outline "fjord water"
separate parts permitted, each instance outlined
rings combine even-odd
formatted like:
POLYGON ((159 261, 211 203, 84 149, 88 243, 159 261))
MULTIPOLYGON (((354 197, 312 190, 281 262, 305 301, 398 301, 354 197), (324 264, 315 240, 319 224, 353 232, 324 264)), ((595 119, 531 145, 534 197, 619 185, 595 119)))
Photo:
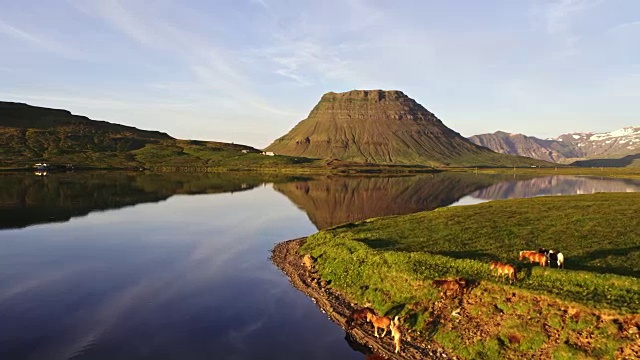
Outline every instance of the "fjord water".
POLYGON ((293 288, 269 259, 269 250, 278 242, 314 233, 317 229, 373 217, 429 210, 458 203, 470 203, 502 198, 601 191, 640 191, 640 182, 634 180, 555 177, 529 179, 467 174, 441 174, 404 177, 323 177, 316 179, 274 176, 202 174, 73 173, 44 176, 0 174, 0 358, 5 359, 323 359, 363 359, 364 355, 351 349, 341 328, 330 321, 307 297, 293 288))

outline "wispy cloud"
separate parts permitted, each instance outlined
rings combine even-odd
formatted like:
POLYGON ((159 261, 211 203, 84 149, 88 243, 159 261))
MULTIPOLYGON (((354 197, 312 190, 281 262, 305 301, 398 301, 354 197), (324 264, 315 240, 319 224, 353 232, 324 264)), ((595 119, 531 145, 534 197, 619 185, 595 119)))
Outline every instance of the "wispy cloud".
POLYGON ((280 45, 259 50, 257 53, 274 66, 273 72, 277 74, 292 80, 299 85, 312 85, 322 81, 324 79, 334 79, 349 76, 349 66, 348 61, 341 58, 336 47, 326 46, 308 39, 300 40, 283 41, 280 45))
POLYGON ((608 30, 611 32, 617 32, 615 31, 634 29, 640 30, 640 21, 634 21, 632 22, 628 22, 616 25, 608 30))
MULTIPOLYGON (((301 86, 315 85, 338 79, 347 81, 358 73, 358 69, 354 68, 348 54, 349 50, 365 46, 370 41, 364 41, 363 32, 377 24, 383 16, 382 11, 366 2, 358 0, 350 0, 345 2, 344 8, 339 15, 340 19, 334 19, 338 14, 331 13, 326 19, 321 16, 310 18, 304 11, 294 15, 277 15, 286 13, 278 10, 262 1, 258 1, 264 8, 271 20, 269 27, 270 41, 250 53, 249 57, 257 57, 263 60, 270 68, 271 72, 291 81, 295 84, 301 86)), ((322 9, 306 9, 314 14, 322 9)))
MULTIPOLYGON (((148 13, 146 7, 141 8, 145 11, 131 9, 130 4, 115 0, 101 0, 90 11, 109 22, 116 29, 143 47, 154 48, 165 52, 179 61, 183 62, 190 71, 195 80, 186 94, 208 92, 210 97, 217 98, 229 98, 239 104, 248 105, 260 110, 282 115, 290 112, 274 106, 251 89, 253 82, 234 61, 234 54, 215 43, 215 37, 202 35, 196 32, 187 30, 187 27, 164 20, 162 11, 155 8, 155 12, 148 13)), ((183 89, 185 90, 186 82, 183 82, 183 89)))
POLYGON ((574 29, 575 24, 580 17, 599 6, 604 0, 551 0, 553 1, 535 2, 532 8, 531 12, 534 18, 534 23, 542 24, 544 31, 558 46, 558 50, 549 53, 549 58, 553 61, 559 60, 563 61, 573 57, 581 53, 581 47, 584 39, 584 35, 574 29))
POLYGON ((71 59, 83 59, 87 58, 86 54, 63 45, 55 41, 38 34, 19 28, 4 21, 0 20, 0 34, 4 34, 10 37, 27 43, 37 50, 50 52, 71 59))
POLYGON ((543 7, 542 12, 546 25, 546 29, 549 34, 565 36, 569 33, 572 24, 573 18, 582 12, 596 7, 604 1, 602 0, 560 0, 558 1, 554 1, 543 7))

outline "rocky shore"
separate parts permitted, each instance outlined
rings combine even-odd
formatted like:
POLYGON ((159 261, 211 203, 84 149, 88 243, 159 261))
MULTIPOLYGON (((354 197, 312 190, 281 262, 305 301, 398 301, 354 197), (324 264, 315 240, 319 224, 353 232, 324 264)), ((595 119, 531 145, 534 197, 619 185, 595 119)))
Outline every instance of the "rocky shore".
MULTIPOLYGON (((345 296, 334 289, 323 280, 319 276, 314 270, 310 270, 303 264, 302 257, 297 251, 307 238, 299 238, 277 244, 272 251, 271 261, 287 275, 292 285, 310 297, 329 318, 344 329, 347 317, 352 311, 363 306, 352 304, 345 296)), ((401 353, 395 354, 392 338, 388 332, 385 337, 380 339, 375 337, 373 326, 364 322, 347 332, 346 336, 352 347, 356 347, 369 356, 368 359, 456 359, 444 349, 433 343, 425 343, 413 337, 405 331, 403 333, 401 353)))

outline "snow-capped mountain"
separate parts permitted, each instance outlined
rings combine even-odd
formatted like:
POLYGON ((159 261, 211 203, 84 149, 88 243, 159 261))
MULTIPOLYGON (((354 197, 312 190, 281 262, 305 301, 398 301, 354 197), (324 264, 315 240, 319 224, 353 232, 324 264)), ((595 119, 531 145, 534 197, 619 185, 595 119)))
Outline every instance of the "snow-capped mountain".
POLYGON ((640 153, 640 127, 629 126, 618 130, 606 133, 572 133, 562 135, 555 139, 564 143, 573 145, 581 149, 577 153, 582 155, 578 157, 596 157, 598 156, 611 157, 611 155, 626 155, 640 153))
POLYGON ((575 161, 590 159, 607 159, 622 158, 628 155, 640 154, 640 126, 630 126, 607 133, 583 133, 579 132, 560 135, 554 139, 541 139, 520 134, 511 134, 499 131, 495 133, 476 135, 469 138, 473 143, 487 147, 497 152, 530 157, 542 160, 563 163, 571 163, 575 161))

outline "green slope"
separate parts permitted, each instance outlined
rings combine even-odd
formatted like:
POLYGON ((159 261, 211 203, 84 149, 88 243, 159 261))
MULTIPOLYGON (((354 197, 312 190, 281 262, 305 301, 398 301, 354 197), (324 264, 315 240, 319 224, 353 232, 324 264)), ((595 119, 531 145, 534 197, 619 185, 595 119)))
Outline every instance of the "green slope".
POLYGON ((497 201, 476 205, 445 208, 427 212, 367 220, 322 231, 308 238, 301 251, 317 257, 317 268, 323 279, 345 294, 351 303, 371 304, 378 312, 392 316, 400 315, 406 328, 417 341, 436 341, 460 357, 469 359, 488 358, 615 358, 616 354, 636 353, 637 336, 631 333, 640 322, 640 216, 640 193, 602 193, 591 195, 546 197, 497 201), (545 268, 518 261, 518 251, 551 247, 565 254, 566 269, 562 270, 545 268), (445 298, 431 285, 432 279, 468 278, 476 287, 464 296, 445 298), (518 280, 513 286, 498 280, 488 267, 491 260, 499 260, 517 265, 518 280))
POLYGON ((307 118, 298 123, 292 130, 272 143, 267 150, 280 154, 305 157, 386 164, 420 164, 432 166, 452 165, 475 166, 507 166, 540 165, 542 161, 499 154, 488 149, 474 144, 446 126, 432 113, 400 91, 366 90, 355 90, 343 93, 326 93, 313 109, 307 118))
POLYGON ((16 103, 0 102, 0 167, 27 167, 39 162, 45 162, 60 165, 72 164, 76 167, 200 167, 253 168, 295 166, 314 162, 308 159, 260 155, 260 150, 248 146, 217 142, 178 140, 162 132, 141 130, 136 128, 102 121, 97 121, 62 110, 44 108, 16 103))

